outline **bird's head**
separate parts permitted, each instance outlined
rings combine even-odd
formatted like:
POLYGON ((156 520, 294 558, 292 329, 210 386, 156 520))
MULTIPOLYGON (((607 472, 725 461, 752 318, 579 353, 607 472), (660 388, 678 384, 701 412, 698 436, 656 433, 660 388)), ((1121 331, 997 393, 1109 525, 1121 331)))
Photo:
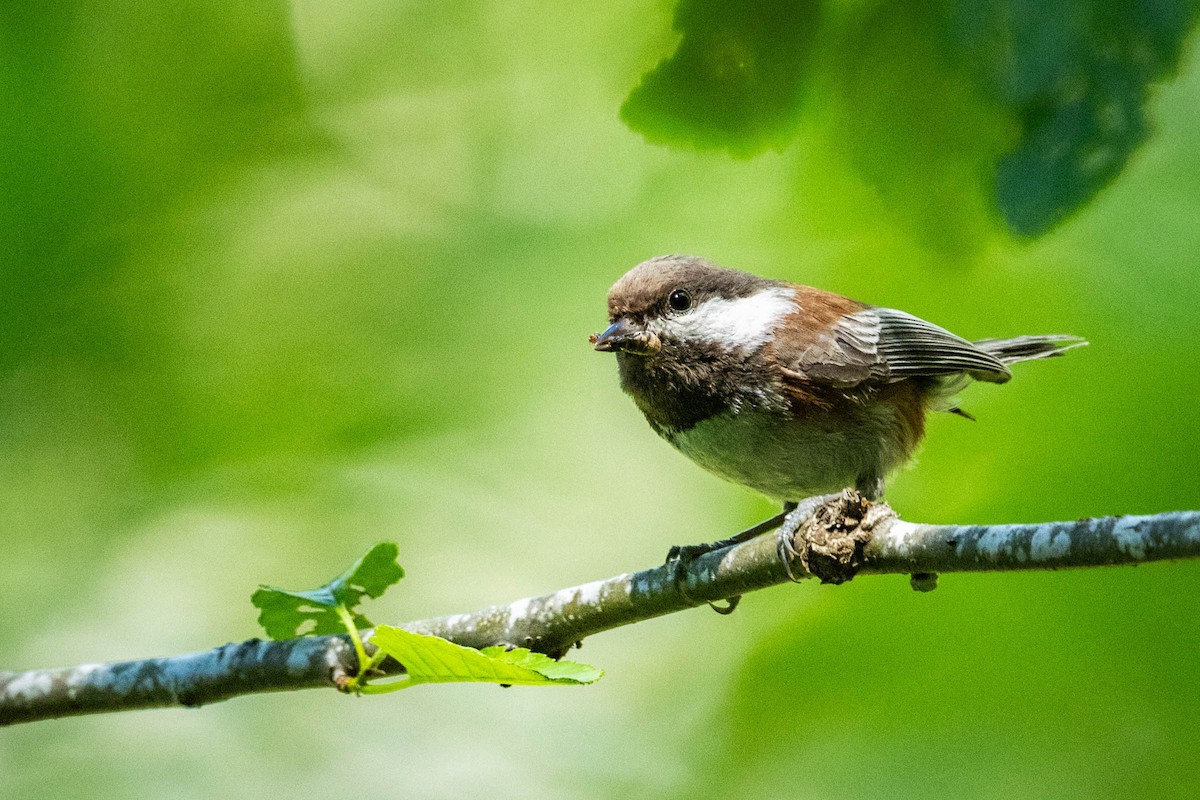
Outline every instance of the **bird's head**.
POLYGON ((684 351, 747 352, 759 348, 773 336, 775 326, 786 316, 796 311, 793 289, 786 283, 764 279, 747 273, 717 267, 701 258, 674 255, 655 258, 637 265, 616 282, 608 294, 609 327, 591 338, 596 350, 617 353, 620 359, 677 359, 684 351))

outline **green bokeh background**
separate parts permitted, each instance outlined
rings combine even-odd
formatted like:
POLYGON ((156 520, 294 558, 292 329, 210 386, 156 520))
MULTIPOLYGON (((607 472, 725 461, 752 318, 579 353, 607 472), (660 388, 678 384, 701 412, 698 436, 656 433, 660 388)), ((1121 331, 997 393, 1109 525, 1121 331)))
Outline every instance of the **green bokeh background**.
MULTIPOLYGON (((962 400, 979 422, 937 417, 916 466, 893 479, 888 499, 911 520, 994 523, 1200 507, 1197 318, 1200 296, 1200 61, 1188 46, 1177 74, 1154 89, 1147 111, 1154 132, 1114 183, 1064 224, 1034 242, 1013 240, 978 191, 981 164, 963 149, 939 172, 937 142, 978 141, 989 153, 1013 135, 982 101, 956 117, 941 101, 968 92, 950 75, 922 85, 924 52, 895 66, 902 28, 877 27, 859 56, 893 81, 812 79, 794 140, 748 161, 652 146, 619 119, 630 88, 675 46, 671 4, 267 2, 240 7, 210 0, 108 1, 5 8, 0 31, 0 668, 16 669, 187 652, 257 634, 248 596, 259 582, 302 588, 326 580, 380 539, 398 540, 408 577, 369 614, 379 622, 461 611, 653 564, 671 544, 714 539, 770 513, 765 502, 703 473, 654 437, 616 384, 615 365, 585 342, 604 322, 604 291, 629 266, 652 255, 681 251, 905 309, 972 337, 1070 331, 1093 342, 1064 360, 1024 366, 1010 385, 972 387, 962 400), (883 119, 875 92, 941 86, 883 119)), ((214 706, 43 722, 0 731, 0 796, 16 798, 311 796, 357 791, 399 796, 640 797, 1193 797, 1200 793, 1200 567, 1185 563, 1064 573, 944 576, 936 593, 914 594, 901 576, 755 593, 728 619, 702 609, 594 637, 578 656, 608 670, 600 684, 575 690, 432 686, 394 697, 351 699, 326 691, 245 698, 214 706)))

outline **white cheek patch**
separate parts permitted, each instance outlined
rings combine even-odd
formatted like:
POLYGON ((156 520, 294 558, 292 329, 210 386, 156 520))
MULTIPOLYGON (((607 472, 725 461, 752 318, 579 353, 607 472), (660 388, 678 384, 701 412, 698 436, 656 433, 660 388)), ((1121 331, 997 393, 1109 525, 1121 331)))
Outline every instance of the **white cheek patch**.
POLYGON ((794 290, 774 287, 747 297, 734 299, 715 298, 705 301, 687 314, 658 320, 653 327, 658 333, 682 340, 699 340, 721 345, 729 349, 758 347, 773 338, 775 326, 782 318, 796 311, 797 307, 793 301, 794 290))

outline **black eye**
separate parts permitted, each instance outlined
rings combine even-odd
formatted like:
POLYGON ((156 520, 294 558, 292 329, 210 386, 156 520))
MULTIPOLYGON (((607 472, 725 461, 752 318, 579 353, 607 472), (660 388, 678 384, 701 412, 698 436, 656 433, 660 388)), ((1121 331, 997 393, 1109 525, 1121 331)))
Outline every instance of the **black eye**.
POLYGON ((668 304, 673 311, 680 312, 684 312, 690 309, 692 304, 692 299, 689 293, 683 289, 676 289, 670 293, 668 300, 668 304))

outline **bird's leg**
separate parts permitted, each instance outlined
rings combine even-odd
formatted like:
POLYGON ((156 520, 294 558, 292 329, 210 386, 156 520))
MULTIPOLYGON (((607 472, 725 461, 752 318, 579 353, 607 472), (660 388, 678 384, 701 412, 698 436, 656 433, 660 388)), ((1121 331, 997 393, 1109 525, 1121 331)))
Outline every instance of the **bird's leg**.
POLYGON ((842 493, 833 493, 806 498, 798 503, 789 503, 785 505, 785 513, 778 535, 777 545, 779 557, 783 564, 787 577, 793 582, 800 582, 793 572, 791 564, 799 555, 793 543, 796 534, 805 521, 809 519, 819 507, 839 497, 842 493))
POLYGON ((783 512, 729 537, 709 543, 683 546, 674 546, 669 550, 666 561, 680 561, 686 564, 708 553, 748 541, 762 534, 778 528, 783 522, 786 514, 790 509, 786 505, 783 512))
MULTIPOLYGON (((787 504, 783 512, 729 537, 709 543, 684 546, 674 546, 669 550, 665 564, 675 563, 674 580, 681 595, 690 601, 683 587, 683 579, 688 565, 696 559, 708 553, 743 543, 779 527, 784 521, 789 508, 787 504)), ((725 615, 732 613, 740 601, 741 595, 726 598, 727 605, 719 606, 710 601, 709 605, 716 612, 725 615)))

